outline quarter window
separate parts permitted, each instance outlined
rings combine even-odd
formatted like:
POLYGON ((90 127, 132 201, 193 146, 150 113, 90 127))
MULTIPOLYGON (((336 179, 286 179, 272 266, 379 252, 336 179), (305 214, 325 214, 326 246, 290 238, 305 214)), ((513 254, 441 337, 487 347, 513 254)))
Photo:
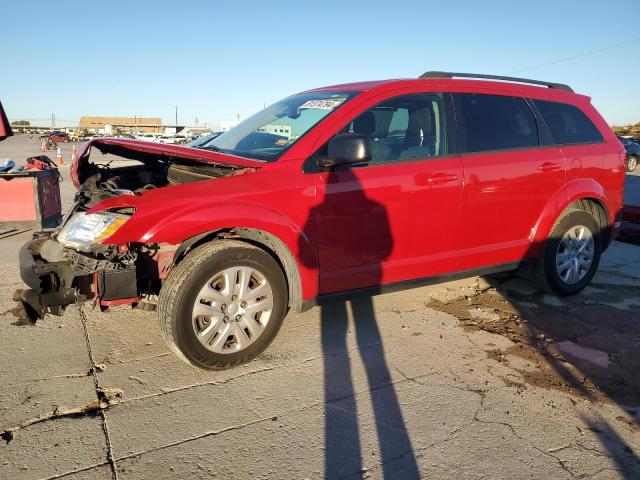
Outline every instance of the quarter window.
POLYGON ((555 144, 561 145, 585 143, 596 142, 600 142, 604 140, 597 128, 581 110, 574 106, 562 103, 539 100, 532 100, 548 127, 553 138, 555 144))
POLYGON ((482 152, 520 148, 535 147, 539 145, 538 132, 534 115, 524 99, 517 97, 466 93, 464 94, 454 94, 454 100, 460 132, 461 147, 463 152, 482 152))

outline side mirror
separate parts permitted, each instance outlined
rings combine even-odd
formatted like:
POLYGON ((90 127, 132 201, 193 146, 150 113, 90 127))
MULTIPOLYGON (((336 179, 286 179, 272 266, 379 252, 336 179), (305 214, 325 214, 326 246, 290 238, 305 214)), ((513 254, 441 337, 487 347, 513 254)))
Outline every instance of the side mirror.
POLYGON ((328 142, 328 156, 325 158, 321 158, 318 162, 321 167, 330 167, 342 165, 350 165, 371 162, 371 146, 369 138, 365 135, 354 133, 343 133, 335 136, 328 142))

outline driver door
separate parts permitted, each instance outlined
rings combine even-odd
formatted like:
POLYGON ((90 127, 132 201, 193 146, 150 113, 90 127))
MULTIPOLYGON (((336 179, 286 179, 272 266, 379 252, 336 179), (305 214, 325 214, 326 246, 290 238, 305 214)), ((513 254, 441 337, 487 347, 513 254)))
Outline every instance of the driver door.
POLYGON ((338 168, 334 171, 316 174, 317 200, 315 215, 319 269, 320 294, 324 294, 370 287, 446 273, 457 268, 456 242, 460 226, 462 187, 462 165, 459 156, 448 156, 445 107, 445 95, 429 93, 398 96, 384 102, 359 115, 344 129, 369 136, 372 147, 372 161, 367 165, 338 168))

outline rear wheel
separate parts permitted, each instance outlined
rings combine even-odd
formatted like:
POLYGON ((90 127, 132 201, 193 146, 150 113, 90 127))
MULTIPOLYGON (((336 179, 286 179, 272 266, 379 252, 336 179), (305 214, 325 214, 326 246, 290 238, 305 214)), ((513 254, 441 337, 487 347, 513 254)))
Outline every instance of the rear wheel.
POLYGON ((634 155, 628 157, 627 162, 627 170, 628 172, 632 172, 636 169, 638 162, 638 157, 634 155))
POLYGON ((582 210, 572 209, 563 213, 554 226, 544 248, 543 256, 537 260, 532 269, 533 280, 541 287, 550 292, 563 296, 571 295, 580 291, 590 282, 598 268, 602 247, 599 224, 591 214, 582 210))
POLYGON ((165 340, 171 349, 187 362, 198 367, 208 369, 224 369, 249 361, 266 349, 278 332, 287 311, 288 297, 286 280, 278 263, 265 251, 244 242, 225 240, 202 245, 192 252, 172 270, 161 290, 158 306, 160 325, 165 340))

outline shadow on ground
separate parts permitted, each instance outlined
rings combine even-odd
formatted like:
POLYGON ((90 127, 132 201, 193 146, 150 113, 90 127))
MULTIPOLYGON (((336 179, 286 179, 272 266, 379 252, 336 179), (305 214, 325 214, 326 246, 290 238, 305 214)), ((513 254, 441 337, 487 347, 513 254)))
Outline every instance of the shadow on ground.
POLYGON ((443 302, 434 300, 427 306, 456 316, 467 331, 481 330, 506 337, 512 342, 508 348, 488 350, 488 355, 518 371, 524 380, 524 385, 511 378, 503 378, 506 383, 522 388, 532 385, 549 389, 558 389, 572 396, 595 402, 614 403, 628 414, 617 417, 619 425, 611 425, 603 417, 583 418, 584 423, 595 433, 625 479, 640 479, 640 458, 615 431, 620 428, 627 428, 634 432, 640 432, 640 348, 640 308, 639 287, 633 284, 616 284, 596 283, 575 296, 562 299, 539 292, 528 281, 506 274, 487 278, 487 284, 474 292, 454 301, 443 302))

